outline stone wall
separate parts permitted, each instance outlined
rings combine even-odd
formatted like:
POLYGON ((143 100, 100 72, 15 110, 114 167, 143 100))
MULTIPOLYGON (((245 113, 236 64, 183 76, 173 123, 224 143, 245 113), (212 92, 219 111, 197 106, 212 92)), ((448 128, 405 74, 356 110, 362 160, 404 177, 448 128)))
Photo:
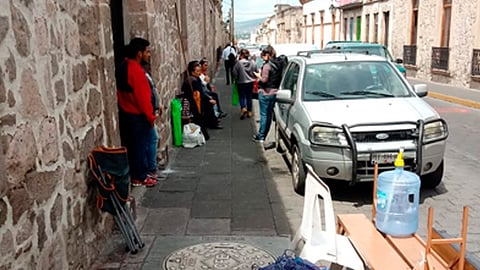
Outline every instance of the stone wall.
MULTIPOLYGON (((114 74, 114 55, 109 0, 83 1, 28 0, 24 1, 3 1, 0 13, 0 168, 4 168, 0 182, 0 269, 86 269, 98 253, 114 225, 112 217, 101 213, 95 208, 94 194, 96 190, 89 177, 86 159, 90 150, 97 145, 120 145, 119 139, 114 74)), ((170 113, 169 104, 180 84, 180 73, 184 69, 175 15, 175 2, 180 3, 186 1, 164 0, 126 0, 125 11, 126 42, 135 35, 145 37, 152 42, 152 67, 164 110, 164 114, 159 120, 161 158, 166 160, 168 147, 171 143, 170 113)), ((214 18, 221 18, 218 0, 188 0, 183 16, 188 24, 185 37, 188 49, 187 58, 214 57, 210 52, 202 51, 202 43, 197 42, 202 36, 210 36, 203 44, 212 49, 226 42, 226 34, 221 30, 205 35, 200 27, 204 10, 211 11, 214 18)), ((219 27, 221 19, 215 19, 215 27, 219 27)), ((213 23, 203 28, 211 28, 213 23)))
MULTIPOLYGON (((449 48, 449 66, 447 72, 432 72, 431 64, 432 60, 432 47, 440 47, 441 43, 442 19, 442 2, 434 0, 421 0, 419 5, 418 18, 418 25, 416 63, 415 67, 411 67, 407 72, 407 76, 425 80, 431 80, 454 85, 461 86, 479 88, 472 80, 471 75, 472 50, 480 48, 478 41, 480 38, 478 31, 479 23, 478 14, 480 14, 480 3, 476 0, 453 1, 452 10, 451 26, 449 48)), ((395 0, 395 11, 392 18, 392 30, 394 33, 392 43, 393 50, 401 52, 403 56, 403 45, 410 45, 411 17, 411 3, 406 3, 402 0, 395 0)))

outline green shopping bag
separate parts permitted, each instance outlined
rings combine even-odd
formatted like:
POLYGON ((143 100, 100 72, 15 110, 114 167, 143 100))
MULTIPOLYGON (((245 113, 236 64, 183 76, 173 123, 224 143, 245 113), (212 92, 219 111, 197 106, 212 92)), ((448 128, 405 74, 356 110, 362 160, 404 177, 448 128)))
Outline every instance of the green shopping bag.
POLYGON ((172 122, 173 138, 175 147, 176 146, 182 146, 182 126, 181 122, 182 112, 182 107, 180 99, 176 98, 174 98, 171 103, 172 122))
POLYGON ((232 105, 236 106, 237 105, 239 104, 239 100, 238 87, 236 81, 234 81, 232 85, 232 105))

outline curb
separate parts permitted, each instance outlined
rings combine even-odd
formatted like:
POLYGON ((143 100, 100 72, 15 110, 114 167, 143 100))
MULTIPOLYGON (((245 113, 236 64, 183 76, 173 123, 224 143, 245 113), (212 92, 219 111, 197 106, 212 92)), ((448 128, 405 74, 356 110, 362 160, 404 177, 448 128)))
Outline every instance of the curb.
POLYGON ((465 106, 473 108, 480 109, 480 102, 473 101, 471 100, 463 99, 447 95, 441 94, 436 92, 428 91, 428 96, 433 98, 438 99, 449 102, 454 103, 465 106))

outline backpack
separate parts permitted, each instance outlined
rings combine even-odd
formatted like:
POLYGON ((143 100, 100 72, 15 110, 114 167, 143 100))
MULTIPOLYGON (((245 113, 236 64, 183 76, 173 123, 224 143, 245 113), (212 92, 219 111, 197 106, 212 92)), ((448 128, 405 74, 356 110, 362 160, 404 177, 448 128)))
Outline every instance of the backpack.
POLYGON ((288 59, 286 55, 281 55, 279 56, 274 58, 269 61, 271 69, 269 75, 269 80, 271 86, 272 84, 272 88, 278 88, 280 85, 282 78, 283 74, 288 63, 288 59))
POLYGON ((231 51, 233 50, 234 52, 234 50, 231 46, 230 48, 230 52, 228 56, 228 60, 233 63, 234 61, 235 63, 236 58, 235 54, 231 51))

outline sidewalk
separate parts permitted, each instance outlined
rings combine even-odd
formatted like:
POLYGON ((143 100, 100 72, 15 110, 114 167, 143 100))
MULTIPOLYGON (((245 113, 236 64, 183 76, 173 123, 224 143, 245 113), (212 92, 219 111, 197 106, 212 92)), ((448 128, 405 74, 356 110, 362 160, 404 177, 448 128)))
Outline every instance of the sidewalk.
POLYGON ((428 96, 434 98, 474 108, 480 109, 480 90, 476 90, 463 87, 453 86, 447 84, 443 84, 439 83, 414 79, 407 79, 413 84, 427 84, 428 96))
MULTIPOLYGON (((142 251, 135 255, 125 254, 125 244, 121 235, 115 234, 109 246, 92 269, 163 269, 164 259, 174 251, 196 244, 212 242, 248 244, 276 257, 289 247, 291 231, 277 188, 265 159, 263 147, 251 141, 252 136, 255 132, 255 118, 239 120, 239 106, 231 106, 231 87, 225 85, 224 69, 220 69, 217 75, 215 84, 220 95, 222 109, 229 114, 222 122, 223 130, 209 130, 210 138, 206 145, 192 149, 177 147, 171 148, 168 168, 164 172, 165 180, 152 188, 136 187, 132 193, 137 199, 137 226, 146 245, 142 251)), ((289 187, 290 183, 286 181, 285 186, 289 187)))
MULTIPOLYGON (((254 247, 276 257, 289 247, 290 237, 300 222, 303 197, 294 194, 290 181, 283 179, 274 179, 265 158, 265 151, 261 145, 253 143, 250 139, 256 130, 255 120, 258 115, 251 119, 239 120, 239 106, 231 106, 231 87, 225 85, 224 69, 220 69, 215 79, 217 90, 220 94, 222 109, 230 114, 222 120, 223 130, 210 130, 211 137, 206 145, 192 149, 173 147, 170 151, 169 165, 163 173, 165 180, 152 188, 137 187, 132 190, 132 194, 137 200, 136 206, 137 226, 146 245, 142 251, 135 255, 131 255, 125 252, 125 242, 122 236, 117 232, 110 237, 106 248, 91 269, 163 269, 165 259, 177 250, 203 243, 236 243, 254 247)), ((427 83, 430 97, 432 97, 480 109, 480 91, 448 85, 409 79, 411 83, 427 83)), ((269 135, 270 139, 274 137, 273 130, 269 135)))

